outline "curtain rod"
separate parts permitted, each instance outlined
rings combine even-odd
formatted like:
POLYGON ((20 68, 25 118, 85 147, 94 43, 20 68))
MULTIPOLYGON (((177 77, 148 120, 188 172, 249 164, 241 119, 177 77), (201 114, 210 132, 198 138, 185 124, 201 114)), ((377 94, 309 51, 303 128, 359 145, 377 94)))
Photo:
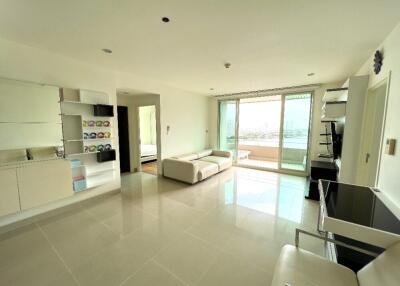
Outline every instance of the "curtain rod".
POLYGON ((294 86, 288 87, 269 89, 259 90, 253 91, 224 94, 212 96, 212 97, 217 99, 230 98, 239 98, 254 97, 258 97, 270 95, 275 95, 288 93, 293 92, 303 92, 315 90, 321 86, 321 84, 312 84, 308 85, 294 86))

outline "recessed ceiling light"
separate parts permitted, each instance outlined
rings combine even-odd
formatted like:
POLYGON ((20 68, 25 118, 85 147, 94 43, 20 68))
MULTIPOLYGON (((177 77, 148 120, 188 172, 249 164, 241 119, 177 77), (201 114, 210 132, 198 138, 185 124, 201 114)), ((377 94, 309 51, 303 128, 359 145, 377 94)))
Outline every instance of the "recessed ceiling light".
POLYGON ((103 48, 102 50, 104 53, 111 54, 112 52, 112 50, 107 48, 103 48))
POLYGON ((224 66, 226 69, 229 69, 231 65, 231 63, 225 63, 224 66))
POLYGON ((307 76, 310 76, 308 77, 313 76, 316 74, 314 73, 308 73, 307 76))
POLYGON ((167 17, 162 17, 162 21, 166 23, 170 22, 170 19, 167 17))
POLYGON ((215 90, 213 89, 215 88, 210 88, 211 91, 215 90))

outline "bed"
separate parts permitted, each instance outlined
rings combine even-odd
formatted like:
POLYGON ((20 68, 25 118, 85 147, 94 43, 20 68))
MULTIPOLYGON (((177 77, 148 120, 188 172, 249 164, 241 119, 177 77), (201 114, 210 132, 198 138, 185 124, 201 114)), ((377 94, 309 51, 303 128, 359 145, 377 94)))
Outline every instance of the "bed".
POLYGON ((157 158, 157 149, 156 145, 148 144, 141 144, 141 163, 150 161, 158 159, 157 158))

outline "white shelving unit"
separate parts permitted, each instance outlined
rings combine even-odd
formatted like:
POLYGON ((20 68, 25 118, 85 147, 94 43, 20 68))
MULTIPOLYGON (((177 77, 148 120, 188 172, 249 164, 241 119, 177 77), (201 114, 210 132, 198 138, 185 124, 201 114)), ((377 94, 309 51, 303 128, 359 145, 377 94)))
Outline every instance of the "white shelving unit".
POLYGON ((94 106, 98 104, 108 105, 108 95, 100 92, 62 88, 60 91, 60 101, 64 140, 63 138, 65 157, 68 159, 75 160, 74 166, 71 166, 73 174, 75 191, 81 191, 89 189, 114 180, 115 176, 115 162, 111 161, 102 163, 97 162, 97 154, 104 150, 112 150, 114 140, 112 132, 113 121, 112 117, 98 116, 94 116, 94 106), (76 165, 78 161, 80 165, 76 165))

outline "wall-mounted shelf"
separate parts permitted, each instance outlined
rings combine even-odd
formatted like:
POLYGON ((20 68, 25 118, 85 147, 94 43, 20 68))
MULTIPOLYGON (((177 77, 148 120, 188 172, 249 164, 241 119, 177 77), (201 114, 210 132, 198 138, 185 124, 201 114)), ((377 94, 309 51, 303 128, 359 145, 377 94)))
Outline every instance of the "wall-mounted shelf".
POLYGON ((64 101, 59 101, 59 103, 63 103, 76 104, 92 105, 95 105, 92 103, 87 103, 78 101, 66 100, 62 100, 64 101))
POLYGON ((107 155, 108 152, 98 150, 109 148, 115 152, 112 148, 113 137, 112 136, 113 116, 107 116, 107 110, 111 114, 114 107, 109 104, 109 98, 107 94, 100 92, 76 89, 61 89, 59 102, 61 107, 61 116, 63 124, 64 144, 65 157, 75 161, 76 166, 72 167, 73 173, 73 177, 82 179, 76 181, 76 192, 84 191, 114 180, 115 174, 115 158, 106 162, 99 161, 97 157, 107 155), (106 123, 110 126, 88 126, 90 121, 90 125, 101 124, 97 121, 102 121, 101 125, 106 123), (96 138, 99 133, 101 137, 105 134, 110 137, 96 138), (86 152, 89 148, 97 151, 86 152), (97 135, 92 134, 92 138, 89 138, 91 133, 95 133, 97 135))
POLYGON ((110 141, 114 139, 112 138, 95 138, 93 139, 70 139, 62 140, 65 142, 76 142, 93 141, 110 141))

